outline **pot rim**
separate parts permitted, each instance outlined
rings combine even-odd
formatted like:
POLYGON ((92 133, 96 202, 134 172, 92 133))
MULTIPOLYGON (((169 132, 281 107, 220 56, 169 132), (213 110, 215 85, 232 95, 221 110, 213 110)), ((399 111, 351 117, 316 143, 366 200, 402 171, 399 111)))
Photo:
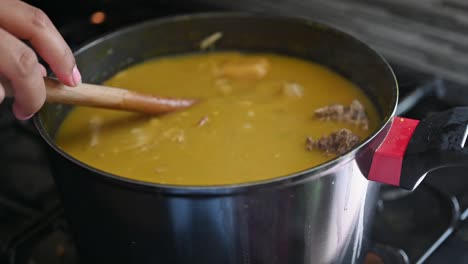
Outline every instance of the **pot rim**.
POLYGON ((203 19, 228 17, 236 19, 251 18, 271 19, 299 23, 313 27, 322 27, 339 34, 343 35, 347 40, 355 42, 359 44, 370 53, 376 56, 382 63, 389 78, 393 80, 395 93, 392 99, 392 109, 390 114, 383 119, 378 129, 364 140, 355 148, 340 156, 314 167, 297 172, 269 179, 236 184, 214 185, 204 186, 163 184, 137 180, 132 179, 106 172, 86 164, 73 157, 64 151, 56 144, 54 139, 45 130, 40 115, 34 115, 34 123, 40 135, 55 152, 72 163, 100 175, 96 179, 109 181, 120 186, 134 189, 137 188, 142 188, 153 192, 156 191, 167 193, 185 195, 219 195, 244 192, 259 187, 270 187, 285 186, 298 183, 306 179, 318 178, 325 174, 329 170, 353 160, 358 153, 373 140, 378 134, 382 133, 395 115, 398 102, 398 97, 399 91, 397 79, 391 67, 385 58, 378 52, 362 41, 332 26, 306 18, 290 16, 261 14, 249 12, 203 12, 197 13, 176 15, 148 20, 118 29, 92 40, 78 48, 73 54, 77 56, 94 46, 118 35, 126 33, 148 25, 157 25, 195 19, 203 19))

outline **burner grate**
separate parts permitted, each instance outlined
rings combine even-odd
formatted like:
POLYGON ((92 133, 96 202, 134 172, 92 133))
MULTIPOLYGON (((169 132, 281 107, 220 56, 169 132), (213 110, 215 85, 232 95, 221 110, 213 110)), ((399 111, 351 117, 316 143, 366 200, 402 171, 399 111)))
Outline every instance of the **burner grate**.
POLYGON ((50 264, 58 263, 69 264, 78 263, 78 256, 69 233, 66 222, 63 218, 63 211, 58 201, 52 208, 42 213, 29 218, 30 220, 19 229, 13 233, 11 237, 4 243, 1 249, 1 256, 5 263, 12 264, 45 263, 50 264))
POLYGON ((398 196, 393 193, 395 189, 391 187, 383 188, 380 196, 384 198, 381 203, 377 212, 374 230, 373 239, 379 243, 401 248, 409 257, 411 263, 423 263, 447 238, 454 230, 458 222, 460 214, 460 209, 458 200, 453 196, 443 192, 427 184, 423 183, 420 187, 413 192, 398 196))

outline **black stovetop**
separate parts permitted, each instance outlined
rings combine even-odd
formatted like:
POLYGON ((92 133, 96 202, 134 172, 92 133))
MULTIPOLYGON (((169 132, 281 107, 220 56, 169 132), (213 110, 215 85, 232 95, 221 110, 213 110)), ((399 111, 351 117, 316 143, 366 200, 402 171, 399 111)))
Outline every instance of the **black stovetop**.
MULTIPOLYGON (((38 264, 71 263, 78 263, 78 257, 63 214, 62 208, 49 171, 43 145, 30 122, 20 122, 13 119, 10 109, 11 105, 7 102, 0 106, 0 263, 34 263, 38 264)), ((367 263, 468 263, 468 191, 468 178, 462 170, 453 168, 438 171, 428 175, 427 180, 414 192, 408 192, 385 186, 381 190, 372 237, 374 244, 367 263), (377 254, 379 260, 372 261, 377 254)), ((98 1, 100 8, 83 6, 75 16, 71 15, 69 19, 61 18, 59 13, 54 13, 55 8, 45 9, 50 12, 51 16, 70 45, 74 48, 93 38, 120 26, 160 15, 174 14, 188 9, 167 8, 167 1, 160 1, 151 8, 116 15, 111 11, 106 11, 105 5, 98 1), (105 11, 108 18, 101 24, 93 24, 89 22, 90 15, 96 11, 105 11)), ((443 79, 408 68, 397 62, 391 62, 400 84, 401 93, 399 115, 420 119, 435 111, 445 110, 460 100, 450 100, 460 87, 443 79)))

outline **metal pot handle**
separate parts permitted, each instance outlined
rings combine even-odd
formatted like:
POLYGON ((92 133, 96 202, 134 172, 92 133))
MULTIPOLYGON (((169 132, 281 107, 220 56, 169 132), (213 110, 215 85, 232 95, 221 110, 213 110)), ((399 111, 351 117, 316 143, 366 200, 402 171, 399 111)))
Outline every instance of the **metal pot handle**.
POLYGON ((434 114, 421 121, 398 117, 394 117, 391 127, 386 137, 382 143, 377 149, 373 157, 368 177, 369 180, 375 181, 398 186, 404 189, 412 190, 416 188, 430 171, 444 167, 455 166, 468 166, 468 107, 459 107, 434 114))

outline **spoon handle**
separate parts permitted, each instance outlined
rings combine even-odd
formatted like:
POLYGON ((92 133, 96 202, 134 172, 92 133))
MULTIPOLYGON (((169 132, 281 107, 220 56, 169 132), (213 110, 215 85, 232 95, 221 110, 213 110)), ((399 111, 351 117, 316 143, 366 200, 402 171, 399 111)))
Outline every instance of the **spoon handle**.
MULTIPOLYGON (((172 98, 156 96, 141 93, 123 89, 84 83, 82 83, 75 87, 69 87, 52 78, 44 77, 47 97, 46 102, 51 103, 68 104, 73 105, 94 107, 143 113, 150 114, 158 114, 165 113, 182 109, 189 107, 194 104, 197 100, 190 99, 172 98)), ((4 88, 7 96, 12 96, 12 90, 8 82, 1 82, 4 88)))

